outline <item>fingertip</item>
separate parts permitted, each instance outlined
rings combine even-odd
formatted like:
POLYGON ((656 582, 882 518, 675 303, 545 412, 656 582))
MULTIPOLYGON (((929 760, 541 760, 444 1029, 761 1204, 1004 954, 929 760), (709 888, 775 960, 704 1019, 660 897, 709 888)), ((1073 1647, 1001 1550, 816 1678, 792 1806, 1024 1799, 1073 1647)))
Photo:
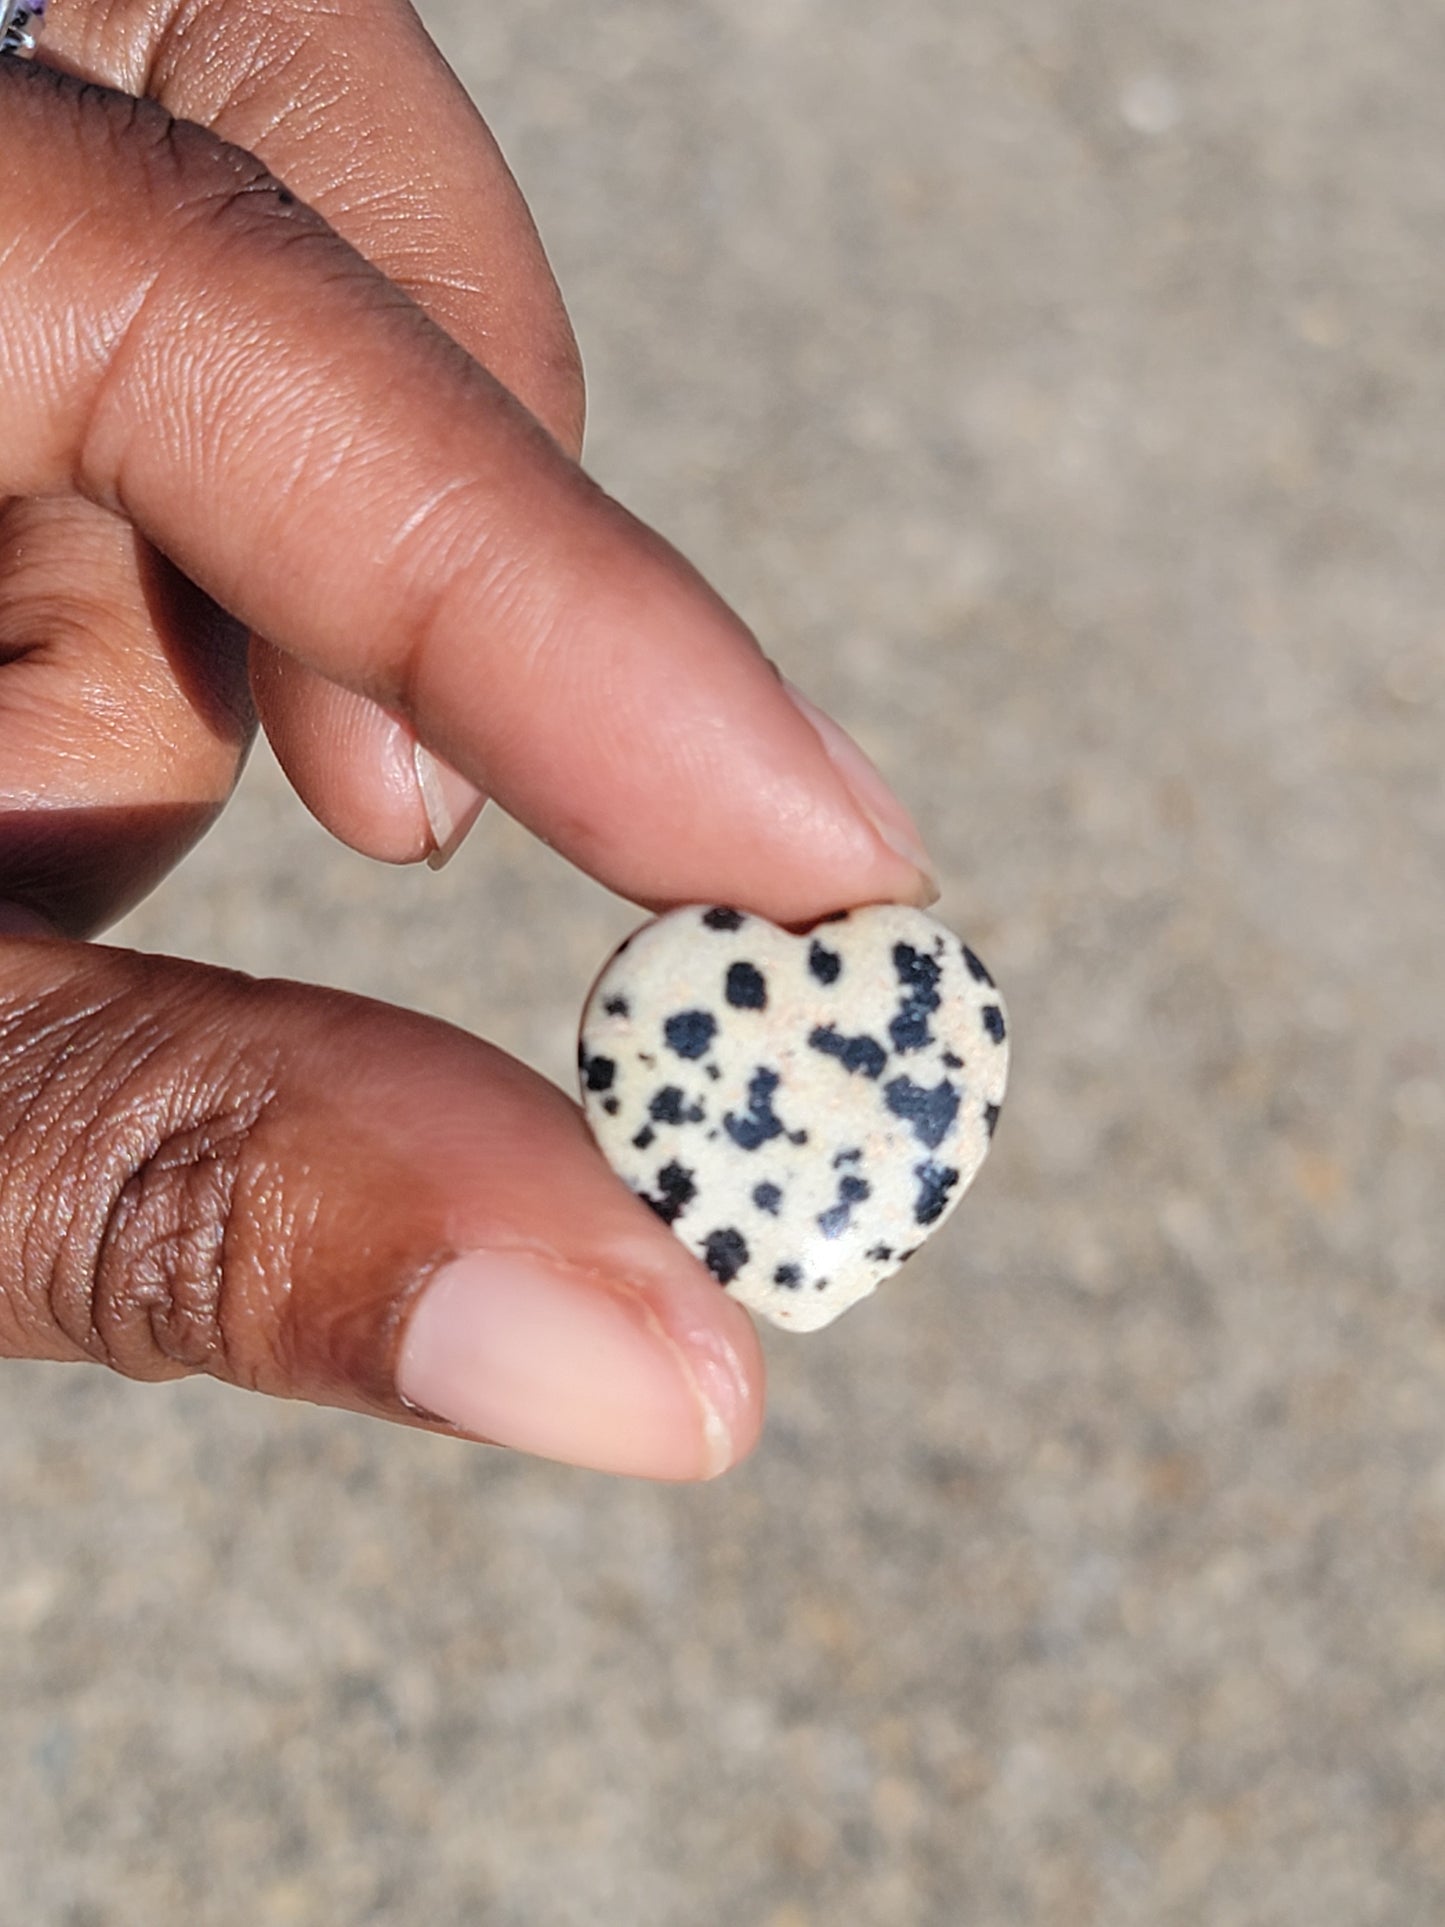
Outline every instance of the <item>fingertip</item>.
POLYGON ((923 909, 937 900, 941 893, 937 872, 915 821, 875 764, 847 731, 785 676, 780 678, 783 690, 814 733, 856 807, 886 851, 905 868, 897 879, 895 894, 899 900, 923 909))

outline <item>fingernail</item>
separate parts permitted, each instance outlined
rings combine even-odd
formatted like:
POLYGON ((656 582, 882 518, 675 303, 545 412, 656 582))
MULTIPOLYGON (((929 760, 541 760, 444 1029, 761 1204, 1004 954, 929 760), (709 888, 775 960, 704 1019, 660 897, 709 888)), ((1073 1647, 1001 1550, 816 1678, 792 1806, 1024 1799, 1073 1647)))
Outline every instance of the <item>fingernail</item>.
POLYGON ((925 890, 919 896, 920 905, 935 902, 940 894, 937 876, 916 824, 867 755, 834 719, 816 705, 785 677, 781 681, 791 700, 818 735, 829 758, 857 806, 887 847, 917 871, 925 890))
POLYGON ((473 825, 485 804, 486 797, 450 766, 435 756, 418 741, 413 745, 413 760, 416 779, 433 845, 426 862, 434 871, 443 868, 450 860, 473 825))
POLYGON ((671 1480, 706 1479, 725 1469, 735 1456, 729 1426, 641 1295, 629 1286, 568 1269, 526 1252, 471 1253, 452 1261, 427 1284, 408 1322, 396 1379, 401 1397, 423 1411, 494 1443, 599 1471, 671 1480))
POLYGON ((59 930, 43 916, 25 906, 9 902, 0 902, 0 937, 8 937, 54 939, 60 936, 59 930))

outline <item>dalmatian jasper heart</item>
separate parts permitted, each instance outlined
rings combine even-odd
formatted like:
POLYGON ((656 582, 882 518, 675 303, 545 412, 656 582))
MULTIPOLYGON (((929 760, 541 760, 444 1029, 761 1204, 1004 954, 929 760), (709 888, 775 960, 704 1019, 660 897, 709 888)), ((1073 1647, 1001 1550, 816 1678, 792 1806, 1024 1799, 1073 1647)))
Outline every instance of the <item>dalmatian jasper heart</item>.
POLYGON ((838 914, 799 936, 735 909, 697 906, 672 911, 641 928, 616 951, 593 987, 583 1018, 578 1054, 584 1106, 594 1135, 611 1165, 743 1305, 794 1332, 819 1329, 876 1288, 954 1209, 985 1158, 1004 1094, 1008 1053, 1004 1005, 985 966, 955 935, 919 910, 880 905, 838 914))

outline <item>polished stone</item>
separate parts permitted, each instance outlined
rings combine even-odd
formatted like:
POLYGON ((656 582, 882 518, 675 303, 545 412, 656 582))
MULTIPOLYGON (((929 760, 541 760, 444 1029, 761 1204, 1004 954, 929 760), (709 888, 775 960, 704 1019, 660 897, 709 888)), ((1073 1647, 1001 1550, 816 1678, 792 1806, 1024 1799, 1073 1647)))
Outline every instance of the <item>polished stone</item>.
POLYGON ((1004 1001, 984 963, 956 935, 920 910, 888 904, 836 914, 803 934, 725 906, 689 906, 657 918, 624 941, 597 979, 583 1014, 578 1079, 587 1119, 608 1161, 741 1304, 784 1330, 820 1331, 898 1270, 954 1212, 988 1152, 1004 1097, 1009 1049, 1004 1001))

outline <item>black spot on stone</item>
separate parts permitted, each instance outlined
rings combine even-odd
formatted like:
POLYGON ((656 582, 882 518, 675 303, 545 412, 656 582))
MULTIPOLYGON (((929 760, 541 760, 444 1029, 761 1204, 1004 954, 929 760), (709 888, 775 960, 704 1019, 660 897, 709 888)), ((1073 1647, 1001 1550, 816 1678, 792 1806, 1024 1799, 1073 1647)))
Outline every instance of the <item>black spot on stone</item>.
POLYGON ((853 1208, 871 1195, 871 1187, 866 1180, 850 1174, 840 1180, 838 1202, 819 1214, 816 1221, 825 1238, 836 1239, 848 1226, 853 1208))
POLYGON ((650 1125, 644 1125, 634 1136, 631 1141, 634 1148, 645 1150, 653 1143, 656 1134, 650 1125))
POLYGON ((830 1280, 825 1278, 819 1278, 814 1281, 814 1287, 815 1291, 825 1291, 829 1286, 830 1280))
POLYGON ((1005 1039, 1005 1022, 1001 1008, 997 1005, 986 1005, 981 1012, 983 1027, 995 1044, 1001 1045, 1005 1039))
POLYGON ((627 1018, 630 1014, 630 1004, 625 996, 618 995, 606 999, 603 1006, 605 1014, 614 1017, 627 1018))
POLYGON ((748 1261, 750 1253, 742 1235, 736 1228, 728 1227, 715 1230, 708 1234, 702 1256, 707 1268, 718 1281, 725 1285, 731 1282, 748 1261))
POLYGON ((704 1066, 706 1074, 710 1080, 715 1082, 721 1079, 721 1072, 715 1063, 709 1063, 704 1066))
POLYGON ((931 1149, 937 1148, 952 1129, 959 1107, 959 1093, 953 1083, 946 1079, 931 1088, 920 1085, 907 1076, 894 1079, 884 1089, 884 1096, 889 1110, 900 1119, 909 1124, 920 1141, 931 1149))
POLYGON ((832 1161, 832 1167, 836 1170, 847 1164, 861 1162, 863 1154, 861 1147, 852 1147, 836 1153, 832 1161))
POLYGON ((694 1172, 674 1161, 663 1167, 657 1174, 657 1197, 643 1193, 643 1201, 649 1205, 664 1222, 670 1225, 680 1217, 697 1195, 694 1172))
POLYGON ((893 948, 892 959, 904 996, 899 1009, 889 1025, 889 1034, 895 1049, 906 1053, 924 1048, 933 1040, 929 1020, 941 1002, 938 988, 941 972, 940 963, 905 943, 898 943, 893 948))
POLYGON ((714 931, 725 932, 733 932, 740 928, 746 920, 743 914, 734 909, 718 906, 705 911, 702 920, 703 924, 714 931))
POLYGON ((922 1225, 932 1224, 944 1213, 949 1193, 958 1182, 961 1173, 956 1169, 929 1161, 916 1167, 914 1173, 919 1183, 919 1190, 914 1209, 915 1220, 922 1225))
POLYGON ((880 1077, 887 1061, 887 1052, 877 1040, 866 1034, 850 1037, 843 1036, 832 1025, 814 1028, 807 1040, 811 1048, 838 1058, 848 1072, 875 1080, 880 1077))
POLYGON ((961 953, 966 966, 974 980, 993 987, 995 982, 987 968, 967 944, 961 944, 961 953))
POLYGON ((952 1069, 962 1069, 964 1065, 964 1060, 951 1051, 944 1051, 943 1056, 943 1061, 946 1067, 952 1069))
POLYGON ((655 1054, 644 1052, 638 1052, 638 1061, 645 1066, 650 1068, 655 1067, 657 1060, 655 1054))
POLYGON ((763 1010, 767 1003, 766 982, 761 972, 750 962, 738 961, 731 964, 727 972, 725 994, 729 1004, 735 1008, 763 1010))
POLYGON ((763 1182, 756 1186, 752 1193, 752 1201, 760 1210, 777 1217, 783 1194, 777 1185, 770 1182, 763 1182))
POLYGON ((984 1108, 984 1121, 988 1135, 992 1139, 1000 1113, 999 1105, 992 1103, 987 1103, 984 1108))
POLYGON ((887 1245, 880 1244, 870 1248, 866 1255, 870 1261, 879 1262, 885 1262, 893 1257, 893 1248, 887 1245))
POLYGON ((703 1121, 704 1112, 702 1105, 698 1103, 687 1105, 683 1091, 675 1086, 668 1085, 655 1093, 649 1103, 648 1110, 650 1118, 655 1122, 676 1125, 703 1121))
POLYGON ((822 984, 830 985, 836 981, 842 970, 842 958, 840 954, 830 950, 816 940, 811 943, 808 956, 808 967, 813 977, 822 984))
POLYGON ((790 1142, 798 1146, 805 1144, 809 1141, 809 1135, 805 1128, 787 1133, 790 1142))
POLYGON ((803 1277, 801 1269, 797 1264, 785 1263, 778 1266, 773 1273, 773 1283, 784 1288, 795 1289, 801 1285, 803 1277))
POLYGON ((620 1100, 614 1096, 609 1096, 604 1099, 602 1108, 608 1115, 615 1116, 620 1112, 620 1100))
POLYGON ((602 1055, 587 1057, 584 1052, 580 1059, 580 1066, 587 1091, 595 1093, 605 1092, 611 1089, 615 1079, 616 1067, 614 1060, 602 1055))
POLYGON ((716 1020, 706 1011, 690 1010, 674 1014, 664 1023, 664 1035, 669 1048, 684 1059, 695 1060, 702 1058, 710 1048, 717 1029, 716 1020))
POLYGON ((741 1116, 729 1111, 723 1118, 723 1127, 733 1142, 746 1151, 755 1151, 768 1141, 782 1134, 785 1127, 772 1108, 772 1100, 781 1080, 778 1072, 759 1066, 749 1081, 747 1092, 749 1109, 741 1116))

